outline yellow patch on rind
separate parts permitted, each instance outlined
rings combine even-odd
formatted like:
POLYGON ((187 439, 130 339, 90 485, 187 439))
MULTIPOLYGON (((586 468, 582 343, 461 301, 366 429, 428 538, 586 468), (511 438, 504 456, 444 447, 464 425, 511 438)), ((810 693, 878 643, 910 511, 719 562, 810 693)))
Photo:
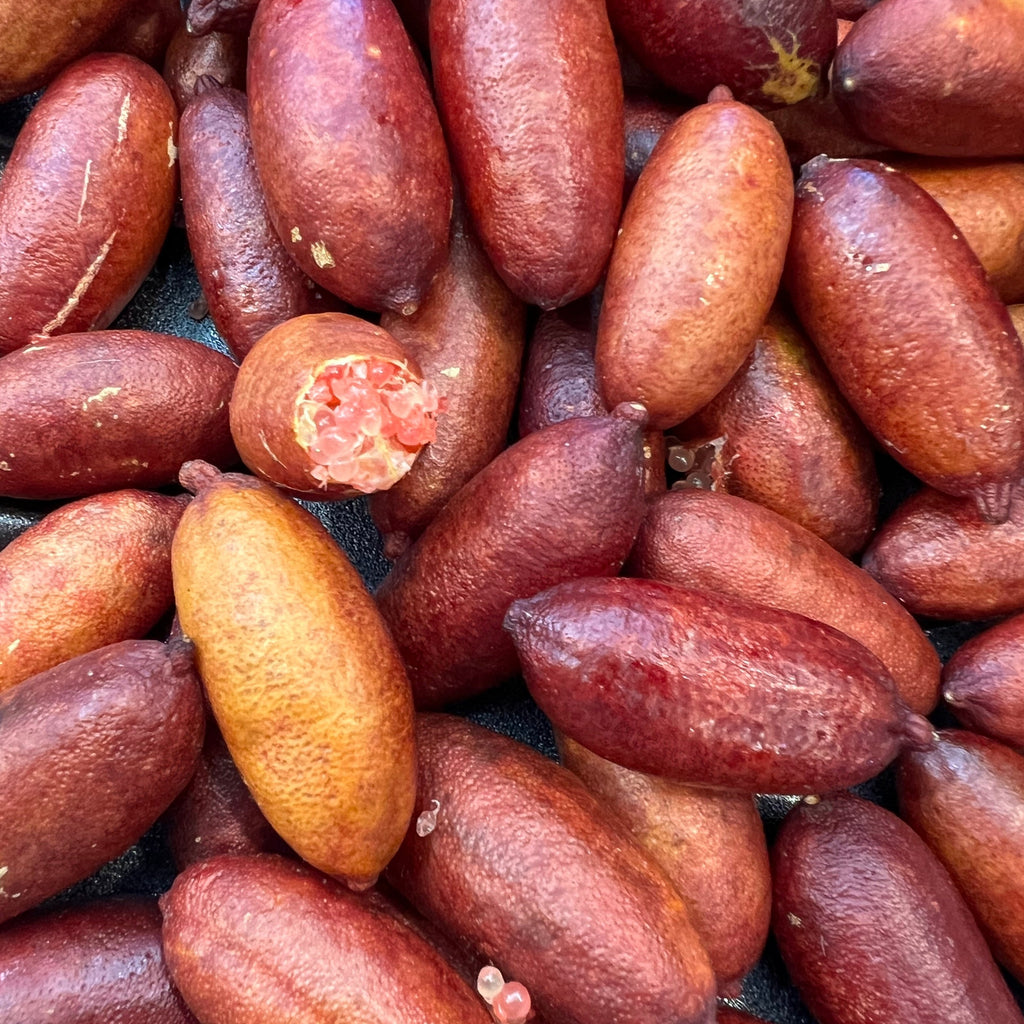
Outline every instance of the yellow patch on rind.
POLYGON ((770 78, 762 84, 761 90, 766 97, 773 101, 789 105, 800 101, 816 93, 819 87, 821 75, 820 65, 816 61, 798 56, 799 42, 794 38, 791 51, 787 49, 776 37, 769 37, 769 44, 776 55, 777 61, 770 78))
POLYGON ((335 261, 332 255, 329 251, 324 241, 320 240, 311 244, 310 248, 312 257, 319 268, 331 268, 335 266, 335 261))

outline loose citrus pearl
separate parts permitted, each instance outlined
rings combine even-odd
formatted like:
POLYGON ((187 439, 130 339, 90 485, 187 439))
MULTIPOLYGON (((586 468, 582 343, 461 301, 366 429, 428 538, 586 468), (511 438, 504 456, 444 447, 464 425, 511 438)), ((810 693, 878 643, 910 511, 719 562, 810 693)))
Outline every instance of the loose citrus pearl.
POLYGON ((477 978, 477 990, 480 995, 489 1005, 494 999, 502 990, 505 984, 501 972, 495 966, 489 965, 481 968, 477 978))
POLYGON ((525 986, 518 982, 507 982, 493 1000, 492 1009, 493 1015, 500 1024, 524 1024, 530 1012, 531 1006, 530 996, 525 986))
POLYGON ((436 799, 431 801, 431 807, 424 811, 418 816, 415 827, 416 834, 420 837, 424 837, 430 834, 436 826, 437 820, 437 813, 440 808, 440 803, 436 799))

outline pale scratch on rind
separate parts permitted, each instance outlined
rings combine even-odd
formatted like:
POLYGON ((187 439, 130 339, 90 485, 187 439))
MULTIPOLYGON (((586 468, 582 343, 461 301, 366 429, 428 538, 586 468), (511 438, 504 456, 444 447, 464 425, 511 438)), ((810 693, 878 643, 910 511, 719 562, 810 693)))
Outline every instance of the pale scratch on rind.
POLYGON ((324 241, 321 240, 310 244, 311 254, 317 266, 322 269, 335 267, 335 261, 332 255, 329 251, 324 241))
POLYGON ((126 95, 122 103, 121 109, 118 121, 118 143, 123 142, 126 137, 127 131, 127 124, 129 115, 131 100, 131 95, 129 91, 126 95))
POLYGON ((170 132, 167 143, 168 162, 168 167, 172 167, 177 159, 178 155, 178 149, 174 142, 174 126, 173 122, 168 122, 170 132))
POLYGON ((64 305, 54 318, 41 329, 40 333, 47 336, 62 326, 77 306, 97 275, 112 246, 118 232, 116 228, 102 245, 97 256, 89 266, 64 305))
POLYGON ((264 432, 260 430, 259 435, 260 441, 262 445, 274 461, 283 466, 285 465, 275 454, 267 442, 264 432))
POLYGON ((106 386, 97 393, 86 398, 81 406, 84 412, 91 403, 101 401, 106 398, 117 395, 123 388, 116 386, 106 386))
POLYGON ((82 222, 82 217, 84 206, 87 200, 88 189, 91 173, 91 167, 92 161, 90 158, 86 163, 83 185, 80 203, 77 215, 77 222, 80 226, 82 222))

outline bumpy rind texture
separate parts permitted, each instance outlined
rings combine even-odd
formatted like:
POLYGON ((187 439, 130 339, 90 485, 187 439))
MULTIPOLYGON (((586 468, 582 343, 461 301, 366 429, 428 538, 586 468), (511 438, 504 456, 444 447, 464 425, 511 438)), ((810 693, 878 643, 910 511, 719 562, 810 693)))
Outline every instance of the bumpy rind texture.
POLYGON ((114 23, 130 4, 130 0, 57 0, 28 9, 17 3, 5 4, 0 13, 0 103, 44 86, 59 73, 61 69, 89 50, 114 23))
POLYGON ((739 982, 759 958, 767 941, 771 908, 771 881, 765 833, 753 799, 750 795, 690 786, 627 769, 597 756, 559 733, 556 737, 561 763, 575 773, 604 806, 625 822, 637 842, 660 864, 685 902, 691 920, 707 952, 717 979, 719 994, 736 994, 739 982))
POLYGON ((75 658, 29 679, 0 696, 0 781, 7 795, 0 810, 0 833, 4 838, 4 871, 0 886, 0 921, 5 921, 89 875, 138 841, 186 785, 195 767, 203 740, 204 714, 201 690, 188 645, 182 642, 124 641, 75 658))
POLYGON ((754 503, 725 494, 685 489, 668 493, 650 503, 630 560, 630 569, 635 575, 736 596, 793 612, 824 622, 863 644, 886 665, 901 696, 913 710, 925 715, 935 707, 939 697, 940 662, 937 652, 910 613, 871 576, 804 528, 754 503))
POLYGON ((1006 519, 1010 485, 1024 473, 1024 354, 1009 317, 973 252, 942 208, 911 179, 875 161, 830 160, 819 156, 804 166, 800 177, 785 281, 798 314, 842 392, 865 424, 895 459, 929 485, 950 494, 973 497, 991 520, 1006 519))
POLYGON ((247 82, 253 150, 274 226, 290 255, 313 280, 360 309, 413 312, 422 298, 446 253, 452 204, 451 174, 440 123, 417 57, 390 0, 304 0, 262 0, 250 34, 247 82))
POLYGON ((906 743, 927 745, 932 734, 928 722, 905 707, 882 663, 863 646, 829 626, 793 613, 707 591, 638 579, 586 579, 565 583, 512 605, 506 617, 531 694, 556 727, 592 751, 623 766, 692 783, 765 793, 811 793, 838 789, 868 780, 888 764, 906 743))
POLYGON ((564 309, 542 313, 535 324, 528 348, 519 404, 518 429, 521 437, 556 422, 575 417, 604 415, 608 411, 597 385, 594 351, 596 340, 591 324, 589 303, 582 301, 564 309))
POLYGON ((168 845, 178 871, 193 863, 222 854, 285 852, 286 847, 263 816, 240 775, 213 720, 208 722, 202 753, 190 782, 169 809, 165 818, 168 845))
POLYGON ((972 911, 995 956, 1018 980, 1024 980, 1024 832, 1019 825, 1024 818, 1024 757, 992 739, 959 730, 943 730, 933 750, 909 754, 901 758, 897 778, 901 816, 918 832, 946 867, 972 911))
POLYGON ((1011 491, 1009 518, 996 525, 983 520, 972 501, 949 496, 925 487, 905 500, 882 525, 862 558, 862 566, 915 615, 954 620, 962 619, 979 620, 1024 610, 1024 484, 1017 484, 1011 491))
POLYGON ((435 439, 419 455, 411 470, 389 490, 376 493, 370 500, 370 513, 385 539, 385 554, 395 558, 417 537, 451 497, 505 447, 515 403, 524 344, 524 308, 494 272, 460 206, 455 209, 449 257, 417 312, 408 317, 386 312, 381 319, 381 328, 389 332, 418 364, 425 378, 431 380, 446 404, 438 420, 435 439))
POLYGON ((892 4, 879 4, 858 19, 836 52, 832 70, 832 86, 837 104, 861 133, 894 149, 926 155, 948 157, 992 157, 1024 154, 1024 111, 1004 98, 1024 90, 1024 50, 1018 45, 1024 28, 1024 9, 1013 0, 899 0, 892 4))
POLYGON ((130 487, 155 488, 174 483, 182 463, 191 459, 203 459, 225 468, 238 462, 228 423, 228 403, 238 370, 228 357, 200 343, 175 336, 135 330, 112 330, 34 339, 32 344, 7 355, 0 364, 0 495, 33 499, 62 499, 130 487))
POLYGON ((651 427, 668 428, 693 414, 722 389, 748 356, 775 297, 783 268, 793 208, 792 178, 783 143, 772 125, 751 108, 725 99, 689 110, 664 134, 634 188, 609 265, 598 329, 596 359, 600 388, 609 407, 623 401, 641 401, 649 411, 651 427))
POLYGON ((195 463, 187 465, 182 478, 200 489, 176 532, 172 549, 174 589, 182 630, 195 642, 197 663, 217 722, 240 773, 272 827, 301 856, 317 868, 359 886, 373 881, 400 843, 412 810, 415 776, 412 707, 409 685, 393 644, 359 575, 318 520, 269 485, 242 475, 222 475, 195 463))
POLYGON ((720 393, 672 434, 695 444, 723 439, 716 460, 722 468, 722 490, 765 506, 812 531, 849 558, 862 549, 876 526, 879 486, 870 436, 838 391, 812 345, 778 307, 770 313, 746 362, 720 393))
POLYGON ((321 1024, 325 1021, 357 1021, 361 1024, 403 1024, 412 1019, 447 1024, 486 1024, 490 1019, 484 1004, 428 944, 365 897, 356 896, 303 865, 270 856, 221 856, 193 866, 180 874, 162 900, 165 954, 174 982, 201 1020, 229 1024, 271 1024, 286 1020, 295 1024, 321 1024))
POLYGON ((722 4, 707 0, 681 4, 666 0, 611 0, 608 11, 614 25, 634 54, 672 88, 701 100, 716 86, 726 85, 739 101, 765 108, 796 103, 824 90, 825 73, 836 45, 836 19, 829 0, 773 0, 757 4, 722 4))
POLYGON ((910 177, 936 199, 958 227, 963 236, 974 251, 1004 303, 1017 303, 1024 299, 1024 162, 1007 160, 940 160, 896 155, 888 163, 910 177))
POLYGON ((237 359, 241 360, 269 329, 291 318, 323 308, 322 294, 289 255, 272 226, 253 157, 245 95, 234 89, 205 89, 188 106, 182 116, 180 130, 180 154, 183 202, 190 246, 199 280, 216 326, 237 359))
POLYGON ((121 490, 82 499, 57 508, 12 541, 0 554, 0 692, 63 661, 111 643, 145 636, 173 603, 169 547, 184 506, 181 500, 145 491, 121 490))
POLYGON ((126 305, 153 265, 169 228, 177 190, 176 109, 165 83, 153 69, 132 57, 119 54, 92 54, 65 70, 33 109, 20 133, 0 183, 0 354, 27 345, 34 334, 49 335, 106 328, 126 305))
POLYGON ((971 730, 990 736, 1013 747, 1024 749, 1024 615, 1018 614, 975 636, 957 650, 943 669, 943 696, 958 720, 971 730))
POLYGON ((642 411, 625 407, 616 415, 569 420, 535 432, 507 449, 457 492, 419 538, 398 561, 377 592, 378 604, 405 660, 418 708, 435 708, 482 691, 515 674, 518 663, 513 645, 502 629, 502 618, 512 602, 567 578, 616 574, 627 556, 643 514, 642 411))
POLYGON ((774 907, 773 925, 788 971, 820 1024, 849 1024, 853 1021, 915 1020, 921 1024, 1021 1024, 1022 1017, 969 911, 945 870, 921 839, 892 813, 846 793, 796 807, 784 824, 773 850, 774 907))
POLYGON ((440 715, 420 715, 417 730, 420 754, 418 810, 436 809, 436 827, 422 838, 413 827, 388 871, 389 880, 424 914, 461 942, 471 943, 483 957, 526 986, 538 1011, 549 1024, 610 1024, 627 1020, 635 1024, 710 1024, 714 1019, 714 982, 711 968, 679 897, 662 872, 572 775, 524 745, 462 719, 440 715))
POLYGON ((155 900, 134 897, 90 903, 31 916, 4 928, 0 935, 0 1014, 4 1020, 26 1024, 183 1024, 197 1023, 172 985, 165 965, 161 942, 161 917, 155 900))
POLYGON ((622 83, 612 33, 603 5, 589 0, 552 0, 540 5, 524 5, 517 0, 432 0, 430 8, 430 45, 439 107, 474 224, 494 267, 515 294, 527 302, 546 308, 562 306, 595 287, 611 252, 621 206, 624 166, 622 83))

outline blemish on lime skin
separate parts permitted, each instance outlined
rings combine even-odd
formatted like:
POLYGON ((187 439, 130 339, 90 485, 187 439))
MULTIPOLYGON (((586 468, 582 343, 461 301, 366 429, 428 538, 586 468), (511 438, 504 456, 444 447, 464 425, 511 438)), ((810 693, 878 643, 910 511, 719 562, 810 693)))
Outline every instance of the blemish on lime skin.
POLYGON ((791 50, 772 35, 768 41, 777 59, 773 75, 760 87, 763 94, 773 101, 789 105, 804 99, 816 93, 819 89, 821 77, 821 67, 817 61, 799 56, 799 43, 794 37, 791 50))

